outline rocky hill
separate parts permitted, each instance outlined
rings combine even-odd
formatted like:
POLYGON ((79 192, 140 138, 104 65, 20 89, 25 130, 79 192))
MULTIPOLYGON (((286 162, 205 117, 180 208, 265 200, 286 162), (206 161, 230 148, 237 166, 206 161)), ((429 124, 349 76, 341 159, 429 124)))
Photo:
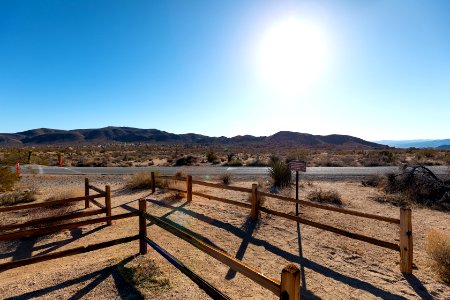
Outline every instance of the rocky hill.
POLYGON ((125 143, 152 143, 175 144, 195 144, 204 145, 221 144, 228 145, 286 147, 329 148, 381 148, 386 146, 347 135, 327 135, 325 136, 294 132, 282 131, 270 136, 260 136, 258 137, 249 135, 230 137, 211 137, 203 135, 191 133, 183 134, 176 134, 154 129, 142 129, 126 127, 104 127, 106 128, 92 129, 60 130, 43 128, 30 130, 11 134, 0 134, 0 146, 22 146, 45 145, 102 144, 125 143))

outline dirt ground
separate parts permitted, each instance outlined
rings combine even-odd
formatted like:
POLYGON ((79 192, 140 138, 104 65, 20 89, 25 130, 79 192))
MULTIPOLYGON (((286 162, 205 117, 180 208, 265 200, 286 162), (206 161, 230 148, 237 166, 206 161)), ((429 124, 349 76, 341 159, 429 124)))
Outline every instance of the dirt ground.
MULTIPOLYGON (((132 192, 123 189, 125 177, 115 176, 91 176, 90 181, 99 188, 109 183, 112 187, 113 215, 136 210, 139 199, 144 197, 147 201, 148 212, 161 217, 195 236, 258 269, 263 273, 279 280, 282 268, 290 262, 300 265, 302 273, 301 299, 450 299, 450 287, 438 280, 431 267, 431 262, 425 251, 425 237, 428 229, 435 228, 450 231, 450 219, 448 213, 413 207, 414 267, 413 275, 405 276, 399 272, 399 254, 394 251, 344 237, 328 232, 262 213, 258 223, 249 222, 247 209, 194 196, 192 202, 174 199, 169 191, 158 190, 154 195, 148 191, 132 192)), ((207 295, 190 280, 149 247, 148 257, 153 257, 170 283, 170 287, 157 290, 137 290, 120 275, 119 266, 129 264, 139 249, 138 240, 128 243, 95 251, 0 272, 0 299, 81 299, 210 299, 207 295)), ((148 236, 198 274, 234 299, 277 299, 276 295, 187 243, 155 225, 148 223, 148 236)), ((63 231, 57 234, 36 238, 29 238, 11 242, 0 242, 0 263, 77 247, 137 234, 138 230, 138 218, 130 218, 113 222, 113 227, 101 224, 63 231)), ((363 187, 360 182, 342 182, 310 181, 303 182, 299 197, 304 198, 308 191, 316 188, 335 189, 341 194, 344 208, 391 217, 399 218, 399 208, 370 200, 370 196, 382 194, 376 188, 363 187)), ((300 206, 302 217, 388 241, 398 243, 398 225, 300 206)), ((53 176, 35 175, 23 178, 24 185, 39 187, 39 199, 44 199, 56 191, 83 188, 84 176, 53 176)), ((194 190, 208 194, 244 202, 249 198, 247 194, 226 191, 194 185, 194 190)), ((295 205, 274 199, 266 199, 263 206, 289 213, 295 213, 295 205)), ((27 213, 1 213, 0 224, 18 223, 27 218, 27 213)), ((236 186, 251 187, 252 181, 231 183, 236 186)), ((81 203, 74 209, 83 209, 81 203)))

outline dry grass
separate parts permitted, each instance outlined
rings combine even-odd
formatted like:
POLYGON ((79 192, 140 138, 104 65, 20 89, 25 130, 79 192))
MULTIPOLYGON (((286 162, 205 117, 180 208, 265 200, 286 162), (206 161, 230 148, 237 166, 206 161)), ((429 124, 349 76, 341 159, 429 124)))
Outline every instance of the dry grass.
POLYGON ((436 229, 431 229, 427 235, 427 239, 426 250, 428 254, 433 260, 433 268, 444 282, 450 283, 450 234, 436 229))
POLYGON ((309 200, 314 202, 327 203, 331 204, 342 205, 342 202, 340 194, 335 190, 329 190, 325 191, 320 188, 312 191, 308 193, 307 198, 309 200))
POLYGON ((119 265, 119 269, 124 278, 131 284, 138 289, 141 293, 146 294, 151 293, 157 290, 166 289, 170 288, 170 284, 169 279, 165 277, 163 273, 160 269, 155 260, 147 256, 140 255, 131 261, 124 265, 122 264, 119 265))
POLYGON ((12 189, 17 181, 18 181, 18 177, 12 172, 11 172, 9 168, 5 167, 0 167, 0 192, 4 192, 6 191, 13 190, 12 189))
POLYGON ((152 185, 151 174, 149 173, 144 172, 140 172, 130 176, 125 185, 125 188, 128 189, 133 190, 150 189, 152 185))
POLYGON ((32 202, 36 200, 36 191, 34 190, 29 190, 27 191, 18 191, 8 192, 1 194, 0 195, 0 206, 8 206, 23 203, 27 203, 32 202))

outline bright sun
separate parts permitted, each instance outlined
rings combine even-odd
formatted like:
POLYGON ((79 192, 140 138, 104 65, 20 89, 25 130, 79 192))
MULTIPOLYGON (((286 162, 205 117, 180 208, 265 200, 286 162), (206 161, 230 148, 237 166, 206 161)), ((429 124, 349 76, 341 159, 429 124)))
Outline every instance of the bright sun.
POLYGON ((325 35, 320 28, 309 22, 297 18, 291 17, 280 22, 271 27, 264 35, 259 45, 256 61, 258 72, 266 84, 279 94, 289 96, 295 96, 300 94, 317 81, 320 76, 323 72, 328 63, 328 48, 325 35))

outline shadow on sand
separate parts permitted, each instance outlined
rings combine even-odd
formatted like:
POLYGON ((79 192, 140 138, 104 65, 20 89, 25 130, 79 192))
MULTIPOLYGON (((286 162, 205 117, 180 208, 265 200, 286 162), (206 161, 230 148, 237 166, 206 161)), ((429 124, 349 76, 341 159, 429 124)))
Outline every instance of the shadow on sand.
MULTIPOLYGON (((227 231, 242 239, 242 242, 235 257, 239 259, 242 259, 249 244, 263 247, 268 251, 289 261, 300 265, 302 273, 302 280, 301 294, 306 299, 318 299, 312 292, 307 290, 307 283, 304 269, 306 268, 356 289, 363 290, 377 297, 385 299, 406 299, 405 297, 398 295, 392 293, 363 280, 340 273, 330 268, 304 257, 302 251, 300 224, 297 224, 297 234, 299 246, 299 251, 298 255, 289 252, 269 243, 268 241, 259 239, 252 236, 255 228, 255 224, 247 224, 240 228, 226 222, 212 218, 206 215, 189 210, 185 206, 187 202, 177 207, 152 199, 148 199, 149 203, 174 209, 163 216, 167 222, 167 217, 174 212, 180 212, 204 222, 227 231)), ((413 276, 407 276, 408 281, 419 296, 425 299, 428 299, 429 294, 417 278, 413 276)), ((234 278, 235 272, 230 270, 225 277, 229 279, 234 278)), ((178 224, 178 228, 186 231, 192 234, 192 231, 178 224)), ((193 235, 200 238, 206 242, 208 239, 197 233, 193 235)), ((208 243, 216 247, 218 247, 210 242, 208 243)))
POLYGON ((77 284, 88 283, 82 288, 77 290, 73 295, 68 298, 72 300, 81 299, 87 295, 109 277, 113 278, 115 286, 119 294, 120 299, 144 299, 144 297, 132 286, 126 282, 120 273, 118 267, 121 264, 125 264, 133 259, 136 256, 134 255, 125 259, 117 265, 110 266, 73 279, 68 280, 53 286, 22 294, 14 297, 6 298, 10 300, 29 299, 43 297, 52 292, 55 292, 77 284))

